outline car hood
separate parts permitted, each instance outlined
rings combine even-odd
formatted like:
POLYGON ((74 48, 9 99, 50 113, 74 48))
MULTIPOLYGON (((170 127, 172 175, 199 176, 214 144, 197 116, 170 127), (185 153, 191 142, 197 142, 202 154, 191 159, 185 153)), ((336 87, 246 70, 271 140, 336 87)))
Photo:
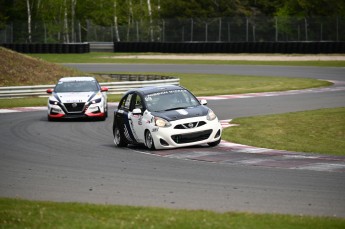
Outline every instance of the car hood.
POLYGON ((90 98, 95 97, 93 96, 97 93, 95 92, 66 92, 62 93, 55 93, 55 98, 57 98, 63 103, 84 103, 90 100, 90 98))
POLYGON ((210 109, 205 106, 197 106, 197 107, 182 109, 173 110, 169 111, 153 112, 151 114, 165 119, 168 121, 174 121, 176 120, 189 118, 196 117, 206 116, 208 112, 208 111, 210 109))

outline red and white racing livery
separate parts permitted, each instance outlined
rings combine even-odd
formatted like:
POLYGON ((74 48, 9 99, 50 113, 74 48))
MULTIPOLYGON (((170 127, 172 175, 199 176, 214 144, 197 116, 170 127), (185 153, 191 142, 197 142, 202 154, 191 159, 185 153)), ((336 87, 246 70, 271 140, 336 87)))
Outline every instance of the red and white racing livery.
POLYGON ((48 120, 52 120, 64 118, 98 118, 102 120, 105 120, 107 116, 107 112, 108 108, 107 103, 107 97, 106 92, 108 89, 100 86, 96 79, 92 77, 64 77, 59 80, 54 89, 48 89, 47 93, 51 95, 48 100, 48 120))

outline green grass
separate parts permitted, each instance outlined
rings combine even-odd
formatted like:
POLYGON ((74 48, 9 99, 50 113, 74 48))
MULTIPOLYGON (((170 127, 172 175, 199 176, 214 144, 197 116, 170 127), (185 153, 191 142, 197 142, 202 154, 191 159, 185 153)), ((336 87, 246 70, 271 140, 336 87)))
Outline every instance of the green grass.
MULTIPOLYGON (((278 91, 301 89, 316 87, 328 86, 332 83, 313 79, 292 78, 276 77, 266 77, 246 76, 226 75, 192 74, 180 74, 154 73, 160 75, 165 75, 174 76, 180 78, 180 84, 193 92, 197 96, 229 94, 235 94, 261 92, 278 91)), ((45 106, 47 102, 45 98, 32 98, 0 99, 0 108, 22 107, 35 106, 45 106)), ((112 95, 108 94, 109 102, 118 102, 122 95, 112 95)), ((38 81, 37 84, 41 84, 38 81)))
POLYGON ((236 127, 226 128, 223 133, 222 138, 232 142, 266 148, 302 152, 309 152, 345 156, 345 108, 335 108, 331 109, 323 109, 311 111, 289 113, 285 114, 262 116, 243 118, 236 118, 231 123, 240 125, 236 127))
POLYGON ((344 228, 345 224, 345 219, 328 217, 294 216, 290 215, 239 213, 235 212, 219 213, 201 210, 180 210, 156 208, 102 205, 85 204, 75 203, 62 203, 30 201, 15 199, 0 198, 0 228, 33 228, 37 229, 42 228, 116 228, 182 228, 250 228, 261 229, 274 228, 287 229, 291 228, 296 229, 319 229, 328 228, 337 229, 344 228))
POLYGON ((3 108, 25 107, 46 106, 47 104, 47 98, 41 97, 29 97, 27 98, 18 98, 4 99, 0 99, 0 109, 3 108))
POLYGON ((314 79, 293 78, 258 76, 219 75, 199 74, 176 74, 178 73, 170 75, 180 78, 180 84, 190 90, 196 95, 213 95, 236 94, 249 93, 264 92, 281 91, 302 89, 326 86, 330 86, 331 82, 322 81, 314 79))
POLYGON ((76 54, 30 54, 30 56, 36 57, 50 62, 59 63, 134 63, 157 64, 214 64, 237 65, 267 65, 290 66, 307 66, 330 67, 345 67, 345 61, 259 61, 239 61, 205 60, 178 60, 156 59, 152 60, 146 59, 137 59, 139 58, 126 59, 110 58, 115 56, 134 55, 146 55, 151 53, 122 53, 100 52, 90 52, 92 53, 76 54))

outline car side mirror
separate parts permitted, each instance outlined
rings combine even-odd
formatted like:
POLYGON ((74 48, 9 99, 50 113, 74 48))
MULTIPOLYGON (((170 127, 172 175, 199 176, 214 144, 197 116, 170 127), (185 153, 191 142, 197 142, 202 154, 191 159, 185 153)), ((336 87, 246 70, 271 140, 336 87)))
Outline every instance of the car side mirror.
POLYGON ((200 100, 201 105, 207 105, 207 100, 203 99, 200 100))
POLYGON ((46 93, 51 94, 52 94, 53 90, 54 89, 48 89, 47 88, 46 93))
POLYGON ((101 92, 107 92, 108 90, 108 88, 106 87, 101 87, 101 92))
POLYGON ((133 115, 140 115, 142 112, 140 108, 136 108, 132 111, 133 115))

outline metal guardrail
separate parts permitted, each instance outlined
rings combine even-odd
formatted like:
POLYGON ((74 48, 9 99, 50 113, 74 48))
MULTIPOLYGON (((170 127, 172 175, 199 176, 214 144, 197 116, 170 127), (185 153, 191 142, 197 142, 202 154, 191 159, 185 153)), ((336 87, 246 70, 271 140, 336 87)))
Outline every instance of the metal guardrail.
MULTIPOLYGON (((136 81, 132 81, 112 82, 100 83, 100 85, 108 88, 108 94, 122 94, 129 90, 134 88, 138 88, 148 86, 172 85, 179 85, 179 78, 172 78, 174 79, 152 80, 136 81)), ((47 89, 55 87, 55 85, 37 85, 35 86, 20 86, 0 87, 0 98, 6 98, 25 97, 40 96, 45 97, 49 95, 46 92, 47 89)))
POLYGON ((90 46, 90 52, 113 52, 114 50, 114 43, 112 42, 89 42, 90 46))

